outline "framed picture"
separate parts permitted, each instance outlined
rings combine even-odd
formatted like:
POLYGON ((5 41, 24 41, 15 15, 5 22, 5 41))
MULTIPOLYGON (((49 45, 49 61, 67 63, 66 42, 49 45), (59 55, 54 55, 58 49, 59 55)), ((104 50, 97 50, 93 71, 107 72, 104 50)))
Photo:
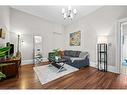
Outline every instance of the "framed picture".
POLYGON ((3 28, 0 28, 0 38, 5 39, 6 32, 5 31, 3 28))
POLYGON ((81 31, 77 31, 77 32, 70 33, 70 46, 80 46, 81 42, 81 31))

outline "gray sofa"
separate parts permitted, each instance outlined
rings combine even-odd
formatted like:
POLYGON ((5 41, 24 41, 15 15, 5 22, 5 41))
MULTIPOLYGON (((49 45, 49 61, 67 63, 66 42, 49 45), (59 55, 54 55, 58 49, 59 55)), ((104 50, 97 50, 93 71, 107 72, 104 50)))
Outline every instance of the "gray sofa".
POLYGON ((89 66, 89 56, 88 52, 78 51, 68 50, 64 50, 64 54, 63 58, 67 60, 66 64, 67 62, 67 64, 77 68, 81 68, 87 66, 89 66))

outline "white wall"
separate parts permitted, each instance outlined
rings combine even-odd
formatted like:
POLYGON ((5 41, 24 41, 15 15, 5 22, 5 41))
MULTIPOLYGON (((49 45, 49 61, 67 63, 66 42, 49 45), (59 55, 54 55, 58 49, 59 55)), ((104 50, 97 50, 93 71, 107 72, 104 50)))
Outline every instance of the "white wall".
POLYGON ((126 9, 127 11, 127 7, 116 6, 112 7, 110 6, 106 6, 108 7, 103 7, 99 9, 93 13, 90 14, 82 18, 76 22, 70 25, 67 25, 65 28, 65 38, 64 40, 66 49, 73 49, 77 50, 88 51, 90 55, 90 61, 97 63, 96 62, 96 47, 97 39, 98 35, 108 35, 108 41, 111 42, 112 45, 108 47, 108 64, 113 66, 117 64, 115 64, 116 46, 116 27, 117 29, 116 24, 117 20, 118 20, 127 16, 126 9), (69 46, 69 33, 72 32, 79 31, 77 30, 81 30, 81 46, 74 46, 76 47, 69 46))
MULTIPOLYGON (((54 43, 55 44, 58 44, 61 49, 63 48, 63 44, 60 43, 63 43, 63 26, 49 21, 45 20, 41 18, 39 18, 35 16, 30 15, 26 13, 19 11, 15 9, 10 9, 11 15, 10 13, 10 18, 11 32, 19 33, 17 32, 19 32, 24 35, 28 35, 32 37, 32 35, 37 35, 42 36, 43 50, 42 48, 43 57, 48 57, 48 53, 54 49, 55 47, 54 43), (58 33, 60 35, 59 40, 58 38, 56 43, 54 38, 54 33, 58 33)), ((23 58, 26 60, 26 57, 28 59, 27 60, 28 60, 32 59, 33 51, 27 49, 31 48, 33 49, 33 45, 34 44, 30 43, 31 41, 32 43, 32 38, 30 42, 28 44, 27 41, 24 40, 28 38, 26 36, 25 39, 23 39, 25 43, 26 44, 30 46, 25 48, 24 47, 25 53, 25 54, 21 56, 24 56, 23 58), (25 58, 26 54, 27 56, 27 57, 26 56, 25 58), (32 57, 28 57, 29 56, 30 56, 32 57)), ((14 39, 12 36, 11 39, 14 39)), ((30 39, 28 36, 29 41, 30 39)))
POLYGON ((9 7, 4 6, 0 6, 0 29, 1 27, 4 28, 6 30, 6 34, 5 39, 1 39, 0 37, 0 44, 2 44, 2 45, 9 41, 9 37, 10 25, 10 12, 9 7))
MULTIPOLYGON (((6 26, 8 31, 7 33, 6 40, 0 39, 0 43, 4 42, 4 43, 8 41, 9 40, 9 36, 8 35, 10 30, 10 33, 13 32, 17 33, 18 32, 22 33, 24 35, 30 35, 28 36, 37 35, 42 36, 43 44, 43 56, 46 57, 48 56, 48 52, 57 47, 61 49, 73 49, 77 50, 88 51, 90 54, 90 58, 92 62, 96 62, 96 44, 97 36, 100 35, 109 35, 109 40, 112 44, 113 45, 108 48, 108 63, 111 65, 115 65, 116 45, 116 21, 127 16, 127 11, 126 13, 127 8, 123 6, 118 6, 114 7, 109 6, 99 9, 93 13, 90 14, 82 18, 76 22, 70 25, 67 25, 65 28, 61 25, 45 20, 41 18, 36 17, 20 11, 13 9, 9 9, 9 7, 0 7, 0 26, 6 26), (69 46, 69 33, 72 32, 79 31, 77 30, 81 30, 81 46, 77 47, 78 46, 73 47, 69 46)), ((10 34, 10 40, 16 44, 17 38, 16 34, 10 34)), ((27 54, 32 54, 32 50, 27 52, 27 46, 25 49, 27 54)), ((30 46, 32 49, 32 44, 27 42, 27 36, 26 39, 26 44, 30 46)), ((31 59, 32 58, 28 58, 27 60, 31 59)), ((32 43, 32 38, 31 41, 32 43)))

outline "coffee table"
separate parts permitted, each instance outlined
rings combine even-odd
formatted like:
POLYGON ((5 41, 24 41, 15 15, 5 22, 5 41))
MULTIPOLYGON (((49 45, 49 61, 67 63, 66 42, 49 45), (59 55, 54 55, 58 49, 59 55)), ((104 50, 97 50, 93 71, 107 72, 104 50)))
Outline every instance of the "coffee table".
POLYGON ((52 60, 50 65, 49 63, 49 67, 55 66, 54 67, 58 68, 57 74, 58 73, 62 71, 64 70, 62 69, 66 70, 66 68, 64 68, 64 66, 66 63, 66 59, 60 59, 56 60, 52 60), (62 63, 62 64, 61 65, 61 63, 62 63))

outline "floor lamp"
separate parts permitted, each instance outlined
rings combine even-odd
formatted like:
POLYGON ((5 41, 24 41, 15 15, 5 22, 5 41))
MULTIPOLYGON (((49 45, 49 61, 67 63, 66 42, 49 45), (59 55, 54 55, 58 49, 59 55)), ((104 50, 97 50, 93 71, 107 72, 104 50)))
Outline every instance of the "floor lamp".
POLYGON ((18 37, 17 48, 16 56, 18 56, 20 52, 19 50, 20 40, 20 35, 18 33, 18 37))

